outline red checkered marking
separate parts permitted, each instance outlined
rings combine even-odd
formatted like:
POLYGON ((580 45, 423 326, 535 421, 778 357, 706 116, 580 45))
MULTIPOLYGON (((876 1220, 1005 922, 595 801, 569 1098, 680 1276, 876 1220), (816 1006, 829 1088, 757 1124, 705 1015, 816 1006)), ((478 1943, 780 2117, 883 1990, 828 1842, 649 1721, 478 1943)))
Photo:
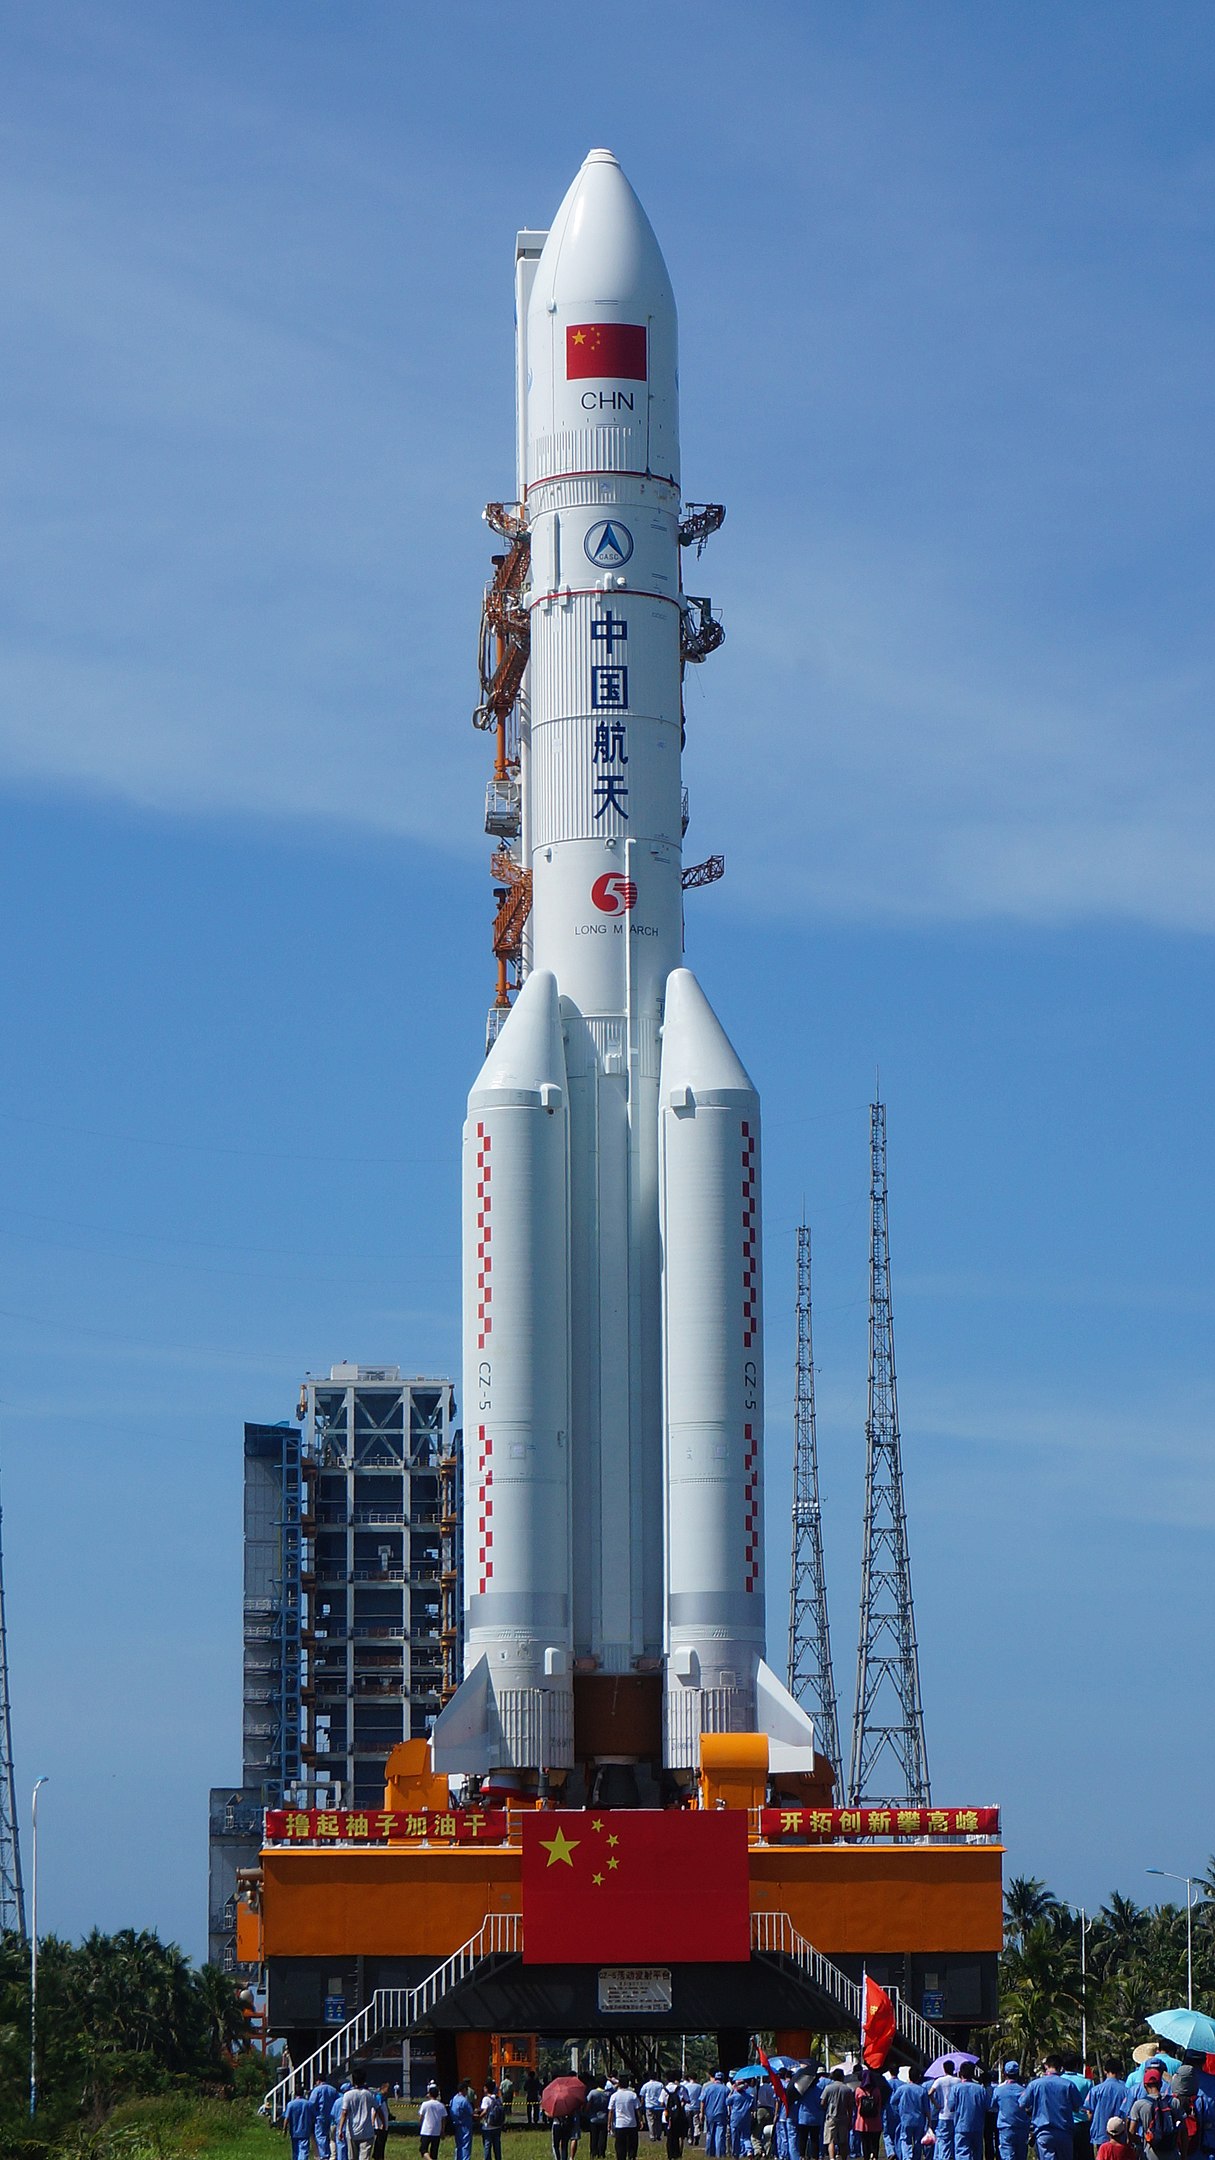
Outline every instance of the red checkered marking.
POLYGON ((493 1501, 492 1440, 482 1424, 478 1429, 478 1519, 477 1594, 484 1594, 493 1576, 493 1501))
POLYGON ((743 1348, 752 1349, 757 1339, 759 1322, 758 1189, 756 1138, 750 1125, 745 1119, 741 1125, 742 1143, 742 1238, 743 1348))
POLYGON ((744 1463, 744 1590, 748 1593, 758 1592, 760 1575, 760 1538, 758 1449, 752 1424, 744 1426, 745 1450, 744 1463))
POLYGON ((476 1203, 477 1337, 477 1349, 485 1350, 492 1331, 492 1281, 490 1173, 491 1139, 483 1123, 478 1122, 476 1129, 476 1203))

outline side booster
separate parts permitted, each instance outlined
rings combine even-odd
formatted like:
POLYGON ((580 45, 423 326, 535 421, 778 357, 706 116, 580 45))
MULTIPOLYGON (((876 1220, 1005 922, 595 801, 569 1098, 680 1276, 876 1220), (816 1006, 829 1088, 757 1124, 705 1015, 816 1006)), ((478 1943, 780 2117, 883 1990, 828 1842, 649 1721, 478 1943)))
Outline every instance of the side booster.
POLYGON ((520 250, 520 496, 530 537, 530 656, 520 709, 521 848, 533 882, 526 979, 470 1095, 464 1142, 464 1402, 466 1678, 435 1724, 436 1768, 530 1780, 639 1757, 642 1743, 583 1710, 597 1682, 626 1675, 662 1693, 661 1765, 686 1775, 698 1765, 701 1731, 755 1729, 759 1688, 780 1686, 761 1664, 764 1645, 759 1107, 756 1092, 682 957, 681 592, 676 310, 666 267, 647 218, 613 155, 596 149, 582 167, 537 258, 520 250))

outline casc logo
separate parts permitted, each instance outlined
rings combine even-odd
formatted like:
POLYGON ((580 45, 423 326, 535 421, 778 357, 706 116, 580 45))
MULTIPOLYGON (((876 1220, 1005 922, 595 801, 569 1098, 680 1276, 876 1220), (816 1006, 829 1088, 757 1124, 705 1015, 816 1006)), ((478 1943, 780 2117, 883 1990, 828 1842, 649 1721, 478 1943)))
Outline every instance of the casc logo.
POLYGON ((604 873, 594 883, 591 890, 592 903, 600 911, 609 915, 619 915, 632 909, 637 902, 637 884, 620 873, 604 873))

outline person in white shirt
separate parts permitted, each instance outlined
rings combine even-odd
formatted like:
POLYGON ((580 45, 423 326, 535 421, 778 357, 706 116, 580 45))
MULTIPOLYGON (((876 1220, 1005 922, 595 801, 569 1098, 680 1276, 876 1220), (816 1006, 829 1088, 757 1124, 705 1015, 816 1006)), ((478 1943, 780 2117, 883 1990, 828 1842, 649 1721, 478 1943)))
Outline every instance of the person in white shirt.
POLYGON ((420 2152, 431 2160, 438 2160, 440 2141, 447 2122, 447 2110, 439 2095, 437 2084, 433 2082, 428 2085, 426 2095, 421 2104, 419 2120, 420 2152))
POLYGON ((662 2114, 665 2096, 664 2083, 652 2076, 642 2086, 640 2096, 645 2112, 648 2135, 651 2142, 659 2142, 662 2135, 662 2114))
POLYGON ((626 2074, 612 2093, 609 2105, 609 2118, 613 2132, 616 2160, 637 2160, 641 2103, 626 2074))

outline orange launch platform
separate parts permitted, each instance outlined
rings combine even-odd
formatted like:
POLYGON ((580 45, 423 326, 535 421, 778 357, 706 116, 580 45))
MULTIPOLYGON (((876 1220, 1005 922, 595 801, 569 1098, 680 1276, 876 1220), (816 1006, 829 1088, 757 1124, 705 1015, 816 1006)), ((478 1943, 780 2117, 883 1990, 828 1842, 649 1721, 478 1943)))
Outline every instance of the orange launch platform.
POLYGON ((239 1916, 238 1957, 265 1966, 271 2030, 288 2038, 296 2066, 317 2049, 335 2069, 353 2054, 386 2056, 391 2037, 428 2030, 451 2074, 479 2075, 492 2031, 538 2031, 568 2037, 633 2029, 718 2033, 734 2059, 751 2030, 777 2028, 789 2049, 809 2047, 811 2034, 854 2028, 862 1968, 890 1991, 898 2012, 897 2052, 919 2062, 994 2017, 1003 1910, 998 1812, 994 1808, 936 1809, 765 1804, 767 1742, 759 1735, 705 1735, 696 1807, 660 1810, 559 1809, 490 1798, 478 1807, 451 1808, 446 1780, 425 1769, 426 1743, 407 1743, 390 1758, 384 1811, 270 1811, 260 1867, 239 1916))

